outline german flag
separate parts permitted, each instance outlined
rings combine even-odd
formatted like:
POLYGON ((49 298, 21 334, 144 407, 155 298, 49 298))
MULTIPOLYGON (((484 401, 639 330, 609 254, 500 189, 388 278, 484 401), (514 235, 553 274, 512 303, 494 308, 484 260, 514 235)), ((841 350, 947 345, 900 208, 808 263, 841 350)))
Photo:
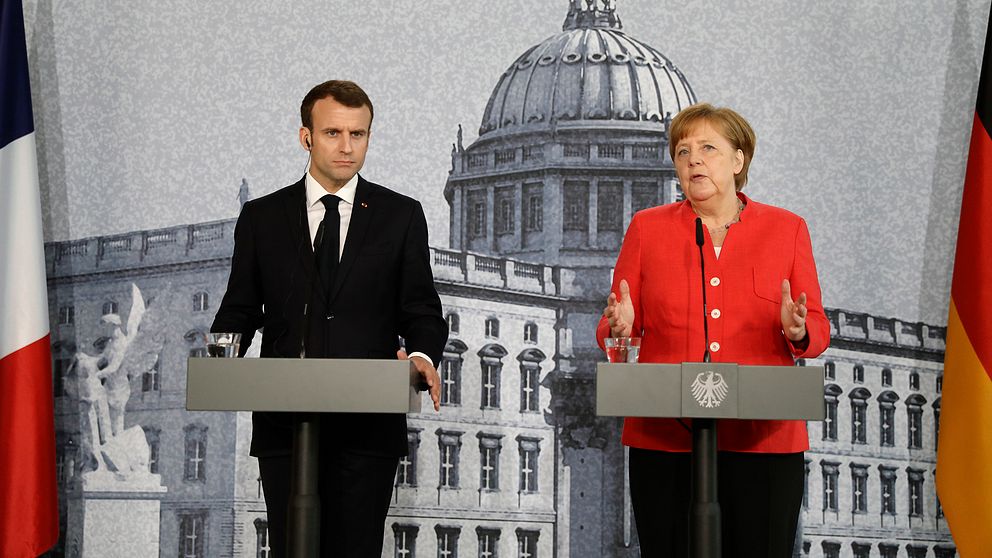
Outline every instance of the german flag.
POLYGON ((992 551, 992 137, 992 35, 987 33, 961 209, 950 301, 939 434, 937 470, 937 491, 958 550, 963 558, 989 556, 992 551))

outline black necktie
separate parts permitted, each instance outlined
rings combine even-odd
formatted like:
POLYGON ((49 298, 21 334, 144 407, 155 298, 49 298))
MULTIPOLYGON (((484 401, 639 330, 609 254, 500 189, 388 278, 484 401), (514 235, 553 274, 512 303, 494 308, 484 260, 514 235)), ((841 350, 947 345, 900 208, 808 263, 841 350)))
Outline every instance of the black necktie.
POLYGON ((327 194, 319 200, 325 205, 325 216, 319 227, 317 238, 318 242, 315 251, 320 278, 325 290, 329 294, 337 267, 339 258, 340 232, 340 218, 338 210, 338 205, 341 199, 335 195, 327 194))

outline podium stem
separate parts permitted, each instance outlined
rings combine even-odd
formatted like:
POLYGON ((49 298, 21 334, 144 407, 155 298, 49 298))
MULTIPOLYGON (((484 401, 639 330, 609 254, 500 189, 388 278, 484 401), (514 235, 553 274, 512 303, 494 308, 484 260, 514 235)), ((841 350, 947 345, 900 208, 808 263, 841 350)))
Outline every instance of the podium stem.
POLYGON ((289 557, 294 558, 308 558, 318 556, 320 544, 320 506, 318 490, 319 416, 312 413, 299 413, 294 421, 294 431, 290 504, 287 529, 289 557))
POLYGON ((690 531, 690 557, 695 558, 721 558, 721 526, 720 507, 718 499, 717 454, 717 432, 715 419, 693 419, 691 469, 692 467, 692 497, 690 507, 689 527, 690 531))

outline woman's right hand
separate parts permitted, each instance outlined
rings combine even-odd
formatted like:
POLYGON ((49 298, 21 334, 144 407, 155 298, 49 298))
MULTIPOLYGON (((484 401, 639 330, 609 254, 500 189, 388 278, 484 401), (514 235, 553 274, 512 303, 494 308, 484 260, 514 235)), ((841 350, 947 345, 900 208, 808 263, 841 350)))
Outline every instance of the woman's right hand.
POLYGON ((629 286, 626 280, 621 280, 619 286, 619 296, 615 293, 610 293, 607 302, 607 306, 604 310, 603 315, 607 320, 609 325, 612 337, 631 337, 632 325, 635 317, 633 305, 631 299, 629 286))

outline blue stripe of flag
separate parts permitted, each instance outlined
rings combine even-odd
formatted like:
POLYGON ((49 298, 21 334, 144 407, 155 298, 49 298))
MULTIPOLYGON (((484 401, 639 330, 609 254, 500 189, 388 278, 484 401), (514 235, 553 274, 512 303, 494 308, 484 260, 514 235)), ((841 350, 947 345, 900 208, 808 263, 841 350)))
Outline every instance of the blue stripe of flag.
POLYGON ((34 131, 22 4, 20 0, 0 0, 0 148, 4 147, 15 140, 34 131))

